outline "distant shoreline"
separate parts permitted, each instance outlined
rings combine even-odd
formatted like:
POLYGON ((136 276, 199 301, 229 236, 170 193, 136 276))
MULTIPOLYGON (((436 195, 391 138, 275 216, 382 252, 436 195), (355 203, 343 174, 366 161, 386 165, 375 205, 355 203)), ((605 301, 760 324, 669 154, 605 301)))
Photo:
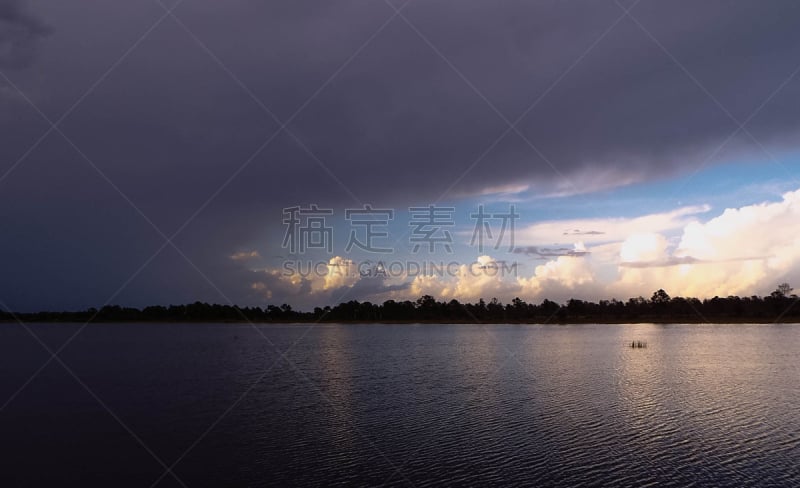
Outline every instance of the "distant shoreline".
POLYGON ((615 299, 592 302, 572 298, 563 305, 546 299, 539 304, 529 303, 518 297, 505 304, 494 298, 487 302, 482 299, 475 303, 462 303, 456 300, 440 301, 427 294, 414 301, 387 300, 380 304, 353 300, 333 306, 316 307, 311 311, 295 311, 290 304, 245 307, 197 302, 181 305, 156 305, 139 308, 110 305, 78 311, 47 311, 27 313, 0 311, 0 322, 105 323, 247 323, 274 324, 361 323, 412 324, 605 324, 657 323, 716 324, 745 324, 800 323, 800 297, 790 293, 793 288, 784 283, 768 296, 696 298, 671 297, 662 289, 657 290, 649 300, 640 296, 623 302, 615 299))
MULTIPOLYGON (((665 318, 661 317, 644 317, 634 320, 589 318, 572 320, 564 322, 540 320, 536 321, 476 321, 454 320, 428 320, 424 321, 416 320, 353 320, 349 321, 337 320, 306 320, 266 321, 195 319, 191 320, 115 320, 97 319, 89 321, 81 320, 72 320, 20 319, 23 323, 30 324, 153 324, 185 324, 189 325, 220 324, 287 325, 405 325, 549 325, 558 326, 581 325, 626 325, 649 324, 659 325, 682 324, 690 325, 717 324, 743 325, 800 324, 800 320, 795 317, 789 317, 779 320, 773 318, 739 317, 717 317, 707 320, 702 320, 698 318, 682 317, 665 318)), ((0 324, 18 324, 18 320, 2 318, 0 324)))

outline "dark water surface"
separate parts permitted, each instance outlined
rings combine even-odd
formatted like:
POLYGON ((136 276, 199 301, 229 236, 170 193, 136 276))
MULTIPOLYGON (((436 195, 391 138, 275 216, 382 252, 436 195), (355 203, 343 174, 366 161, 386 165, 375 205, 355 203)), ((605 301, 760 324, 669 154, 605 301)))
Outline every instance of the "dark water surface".
MULTIPOLYGON (((0 324, 0 455, 0 486, 283 486, 378 485, 401 486, 463 485, 574 486, 800 486, 800 326, 794 325, 331 325, 277 325, 261 326, 213 324, 98 324, 87 327, 60 354, 66 367, 54 360, 25 385, 50 356, 20 325, 0 324), (647 349, 625 347, 630 340, 647 341, 647 349), (161 477, 174 462, 173 474, 161 477)), ((58 349, 81 325, 30 325, 49 348, 58 349)))

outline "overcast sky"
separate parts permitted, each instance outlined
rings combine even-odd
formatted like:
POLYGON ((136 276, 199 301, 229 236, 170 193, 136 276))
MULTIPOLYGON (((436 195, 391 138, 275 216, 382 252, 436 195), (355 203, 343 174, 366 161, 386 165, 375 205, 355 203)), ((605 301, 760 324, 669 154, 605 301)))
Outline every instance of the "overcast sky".
POLYGON ((800 164, 797 157, 800 120, 800 5, 792 1, 409 1, 125 1, 83 2, 0 0, 0 302, 15 310, 76 309, 112 303, 135 306, 203 301, 257 305, 290 303, 302 309, 347 300, 412 299, 424 292, 443 298, 602 299, 646 295, 663 286, 671 295, 763 294, 799 276, 800 164), (284 208, 313 206, 332 211, 324 226, 333 230, 331 248, 293 252, 287 245, 284 208), (393 209, 380 243, 392 252, 376 253, 348 246, 354 227, 347 209, 393 209), (473 238, 480 204, 493 216, 516 211, 514 242, 478 249, 473 238), (452 207, 445 226, 426 231, 451 240, 413 252, 415 229, 409 206, 452 207), (404 264, 391 276, 337 275, 340 268, 392 261, 404 264), (408 263, 457 262, 443 277, 409 273, 408 263), (323 263, 310 277, 286 271, 305 262, 323 263), (511 277, 484 273, 505 264, 517 264, 511 277))

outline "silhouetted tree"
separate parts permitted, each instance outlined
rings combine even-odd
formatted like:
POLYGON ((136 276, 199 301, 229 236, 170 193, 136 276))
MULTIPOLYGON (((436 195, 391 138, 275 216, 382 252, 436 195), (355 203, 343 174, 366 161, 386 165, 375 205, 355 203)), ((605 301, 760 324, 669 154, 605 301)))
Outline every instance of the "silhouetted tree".
POLYGON ((778 285, 777 289, 771 295, 782 298, 789 296, 793 289, 788 283, 785 282, 778 285))
POLYGON ((653 303, 662 304, 669 303, 670 297, 662 288, 653 293, 651 300, 653 303))
POLYGON ((696 298, 671 297, 662 289, 657 290, 649 301, 642 297, 630 298, 625 302, 615 299, 593 302, 570 298, 564 306, 545 298, 539 305, 526 303, 522 298, 516 297, 505 306, 495 297, 487 304, 482 298, 476 303, 461 303, 453 298, 447 302, 440 302, 430 295, 425 295, 413 302, 388 300, 381 304, 353 300, 333 306, 315 307, 311 313, 296 311, 288 304, 241 308, 234 306, 196 302, 184 305, 148 306, 141 310, 117 305, 107 305, 99 310, 93 308, 77 312, 41 312, 13 314, 7 311, 0 312, 0 321, 78 321, 82 322, 157 321, 197 322, 202 321, 300 322, 307 321, 382 321, 507 322, 557 322, 604 320, 633 321, 660 320, 685 321, 742 319, 747 320, 800 320, 800 307, 795 307, 796 295, 789 295, 793 289, 787 284, 783 283, 767 297, 716 296, 702 301, 696 298))

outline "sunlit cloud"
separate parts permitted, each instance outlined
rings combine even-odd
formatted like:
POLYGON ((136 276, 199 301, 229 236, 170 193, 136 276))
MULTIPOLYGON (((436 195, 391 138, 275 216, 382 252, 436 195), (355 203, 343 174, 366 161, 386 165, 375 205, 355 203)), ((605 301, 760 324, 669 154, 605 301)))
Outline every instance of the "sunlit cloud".
POLYGON ((477 301, 496 297, 506 302, 517 296, 529 301, 550 300, 624 298, 648 295, 661 287, 674 296, 712 297, 716 295, 767 293, 782 281, 796 282, 800 277, 800 190, 785 194, 781 200, 729 209, 703 222, 699 218, 710 211, 708 206, 682 207, 669 212, 626 218, 550 221, 529 226, 525 231, 526 237, 541 240, 563 238, 564 229, 604 229, 603 234, 586 232, 578 236, 594 242, 577 241, 572 244, 552 247, 532 246, 517 247, 511 255, 523 261, 507 261, 483 254, 467 264, 454 263, 443 273, 396 273, 378 280, 359 272, 358 264, 346 257, 336 256, 318 266, 316 272, 300 276, 270 270, 261 272, 264 278, 251 287, 265 298, 277 297, 279 292, 329 300, 333 291, 352 289, 359 299, 415 299, 422 295, 431 295, 441 300, 477 301), (531 260, 545 260, 531 268, 531 260))
POLYGON ((247 261, 251 260, 262 259, 260 254, 256 249, 251 251, 243 251, 235 253, 229 256, 231 260, 236 261, 247 261))
POLYGON ((704 223, 694 222, 687 224, 675 249, 671 253, 661 241, 650 247, 646 256, 652 261, 673 262, 673 266, 630 266, 648 259, 628 259, 625 266, 620 268, 619 281, 614 284, 614 289, 632 291, 636 286, 655 285, 669 290, 674 294, 705 297, 718 295, 723 296, 734 294, 764 293, 774 288, 778 282, 796 280, 800 273, 800 190, 784 194, 780 202, 763 203, 725 210, 722 214, 704 223))
POLYGON ((343 287, 352 287, 359 281, 360 277, 355 263, 351 260, 339 256, 335 256, 329 260, 327 267, 327 273, 322 277, 315 277, 318 279, 314 282, 321 281, 321 289, 326 291, 343 287))

